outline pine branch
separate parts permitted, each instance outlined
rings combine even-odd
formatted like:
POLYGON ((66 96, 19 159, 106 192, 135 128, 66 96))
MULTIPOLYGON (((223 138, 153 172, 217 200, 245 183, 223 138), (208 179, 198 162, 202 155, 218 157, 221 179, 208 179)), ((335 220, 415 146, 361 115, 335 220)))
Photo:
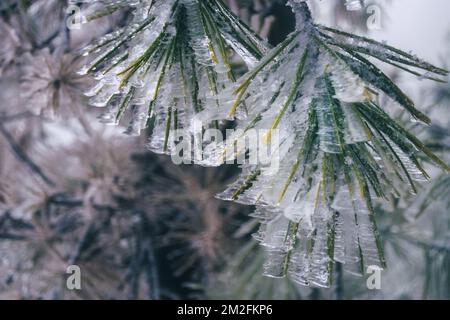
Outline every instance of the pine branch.
POLYGON ((27 168, 31 170, 31 172, 41 178, 43 182, 45 182, 48 186, 53 187, 55 186, 55 182, 48 177, 42 170, 23 150, 17 143, 14 138, 11 134, 5 127, 1 121, 0 123, 0 133, 8 143, 12 151, 19 161, 21 161, 27 168))

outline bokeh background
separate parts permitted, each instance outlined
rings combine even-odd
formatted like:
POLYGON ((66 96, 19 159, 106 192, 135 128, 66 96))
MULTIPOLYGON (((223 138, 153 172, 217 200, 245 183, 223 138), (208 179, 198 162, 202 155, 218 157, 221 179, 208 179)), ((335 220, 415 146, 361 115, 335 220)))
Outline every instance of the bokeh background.
MULTIPOLYGON (((264 254, 250 236, 258 225, 248 215, 253 209, 214 199, 239 172, 239 168, 231 166, 207 169, 194 166, 174 166, 168 157, 157 156, 146 150, 147 134, 136 137, 123 135, 125 128, 104 126, 97 121, 99 110, 88 106, 83 95, 91 80, 76 74, 84 63, 79 50, 94 39, 129 21, 129 12, 124 11, 72 30, 66 28, 68 2, 64 0, 0 0, 0 299, 173 299, 192 298, 213 299, 450 299, 450 178, 431 166, 432 180, 422 184, 419 194, 377 205, 377 216, 387 252, 388 268, 382 272, 382 290, 367 290, 365 279, 346 274, 337 266, 332 289, 303 288, 286 279, 272 279, 261 277, 264 254), (68 290, 66 269, 69 265, 78 265, 82 272, 82 290, 68 290)), ((310 0, 314 15, 318 22, 369 36, 414 53, 437 65, 450 67, 450 2, 446 0, 383 0, 363 1, 363 10, 347 11, 344 0, 310 0), (365 10, 372 5, 379 9, 380 29, 368 28, 366 22, 372 15, 365 10)), ((432 115, 434 125, 426 127, 413 123, 404 114, 392 112, 395 117, 421 138, 448 163, 450 142, 449 117, 450 85, 426 82, 389 69, 384 69, 416 101, 420 109, 432 115)), ((293 15, 281 0, 227 0, 230 7, 273 45, 282 41, 294 26, 293 15)))

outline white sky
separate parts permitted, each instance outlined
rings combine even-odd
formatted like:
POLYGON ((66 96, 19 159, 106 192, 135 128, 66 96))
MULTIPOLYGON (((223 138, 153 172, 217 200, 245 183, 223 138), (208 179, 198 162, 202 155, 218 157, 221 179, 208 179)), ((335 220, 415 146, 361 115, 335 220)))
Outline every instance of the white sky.
MULTIPOLYGON (((448 68, 450 65, 450 0, 372 0, 367 2, 382 4, 387 11, 381 15, 382 29, 378 31, 371 31, 368 36, 379 41, 387 41, 387 43, 405 51, 414 53, 419 57, 432 63, 438 66, 443 66, 444 62, 448 68)), ((397 80, 400 85, 412 98, 420 100, 423 96, 422 89, 428 87, 438 85, 430 81, 419 81, 414 77, 402 72, 402 78, 397 80)), ((321 22, 328 25, 332 22, 326 19, 330 11, 321 10, 320 15, 315 17, 321 22)), ((386 68, 382 63, 379 67, 386 68)), ((350 28, 349 32, 356 32, 350 28)))

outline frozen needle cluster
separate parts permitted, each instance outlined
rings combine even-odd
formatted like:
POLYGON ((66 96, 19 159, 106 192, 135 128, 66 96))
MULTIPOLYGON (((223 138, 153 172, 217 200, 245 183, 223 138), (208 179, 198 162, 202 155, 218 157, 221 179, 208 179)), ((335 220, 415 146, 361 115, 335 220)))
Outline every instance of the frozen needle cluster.
POLYGON ((193 116, 207 108, 216 113, 221 107, 221 92, 234 78, 230 65, 230 52, 235 51, 249 67, 255 65, 261 57, 265 47, 260 39, 236 18, 220 0, 141 0, 139 1, 89 1, 98 11, 91 10, 85 16, 87 20, 113 12, 119 8, 128 6, 132 8, 134 16, 132 23, 104 37, 97 43, 88 47, 85 54, 95 56, 82 72, 95 74, 97 85, 86 94, 92 97, 90 103, 94 106, 107 108, 102 117, 103 122, 116 125, 128 110, 131 120, 127 133, 138 135, 144 127, 152 127, 153 135, 149 145, 154 152, 170 153, 174 143, 170 136, 172 130, 191 130, 193 116))

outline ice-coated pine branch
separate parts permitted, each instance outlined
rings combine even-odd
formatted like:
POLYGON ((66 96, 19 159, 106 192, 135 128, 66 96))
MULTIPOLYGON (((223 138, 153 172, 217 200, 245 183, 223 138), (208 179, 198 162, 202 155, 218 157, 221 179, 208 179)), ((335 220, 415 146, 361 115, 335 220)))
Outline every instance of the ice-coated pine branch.
POLYGON ((378 94, 386 94, 392 102, 408 111, 415 120, 430 123, 429 118, 415 107, 414 102, 368 59, 374 58, 421 77, 441 81, 448 72, 390 46, 369 39, 315 24, 305 1, 293 0, 288 3, 293 7, 297 21, 296 30, 282 43, 268 53, 259 64, 238 81, 234 91, 235 99, 228 116, 239 119, 235 135, 218 148, 207 149, 207 155, 219 163, 229 156, 228 150, 248 138, 249 129, 269 129, 264 142, 270 144, 272 135, 278 129, 280 145, 275 147, 271 156, 281 160, 278 170, 260 165, 244 165, 241 178, 218 197, 257 206, 254 216, 261 220, 261 229, 255 236, 267 250, 268 258, 265 267, 265 275, 272 277, 283 277, 287 275, 300 284, 326 287, 330 285, 334 262, 341 262, 349 272, 361 274, 371 265, 385 267, 386 263, 375 220, 372 197, 387 199, 391 194, 398 198, 400 185, 408 183, 412 192, 416 191, 415 181, 429 178, 419 160, 418 155, 423 155, 448 172, 448 166, 435 155, 416 137, 388 115, 377 102, 378 94))
POLYGON ((139 134, 143 128, 150 127, 154 130, 150 145, 151 149, 156 152, 170 153, 174 143, 170 137, 171 130, 181 129, 189 131, 194 115, 206 109, 215 114, 222 108, 221 94, 225 86, 234 81, 234 76, 230 64, 230 52, 236 52, 250 68, 254 66, 266 50, 263 41, 245 25, 238 20, 220 0, 139 0, 137 1, 90 1, 97 10, 88 7, 88 13, 84 16, 89 20, 114 12, 122 7, 127 6, 133 8, 134 18, 129 25, 106 36, 87 48, 85 54, 95 56, 82 72, 94 74, 98 83, 87 95, 92 96, 90 103, 94 106, 108 108, 102 117, 102 122, 117 125, 128 110, 131 115, 131 122, 127 132, 131 134, 139 134))

